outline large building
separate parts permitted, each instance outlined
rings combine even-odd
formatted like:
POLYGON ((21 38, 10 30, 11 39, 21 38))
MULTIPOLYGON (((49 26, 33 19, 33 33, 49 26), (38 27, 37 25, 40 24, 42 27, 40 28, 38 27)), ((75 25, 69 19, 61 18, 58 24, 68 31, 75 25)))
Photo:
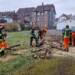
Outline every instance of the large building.
POLYGON ((54 29, 55 27, 55 17, 56 13, 55 8, 53 4, 49 5, 46 5, 42 4, 41 6, 37 6, 37 7, 34 11, 32 16, 32 20, 33 24, 34 24, 41 27, 45 25, 46 27, 47 25, 49 29, 54 29))
POLYGON ((0 18, 0 23, 13 23, 14 22, 12 18, 7 16, 3 16, 1 17, 0 18))
POLYGON ((8 11, 4 12, 0 12, 0 17, 1 17, 5 16, 10 17, 15 20, 17 17, 17 15, 15 11, 8 11))
POLYGON ((0 16, 1 18, 4 17, 5 19, 5 16, 9 18, 13 19, 13 21, 17 21, 23 24, 24 25, 28 25, 29 26, 34 24, 38 27, 39 26, 44 26, 44 25, 48 27, 50 29, 56 28, 55 27, 55 14, 56 16, 55 6, 52 4, 44 5, 42 2, 42 5, 38 6, 35 8, 36 7, 24 8, 19 8, 17 12, 13 11, 4 12, 0 12, 0 16))
POLYGON ((15 11, 8 11, 4 12, 0 12, 0 19, 3 19, 8 21, 9 22, 13 21, 17 21, 18 17, 17 19, 17 15, 15 11))
POLYGON ((29 8, 21 8, 16 12, 18 16, 18 20, 19 20, 23 23, 25 23, 31 25, 32 23, 32 12, 33 12, 35 8, 33 7, 29 8))
POLYGON ((35 24, 37 27, 40 26, 45 26, 43 25, 48 26, 49 29, 51 29, 55 28, 55 14, 56 16, 55 6, 52 4, 46 5, 42 4, 41 6, 37 6, 35 9, 34 7, 28 8, 20 8, 17 12, 18 18, 21 22, 26 24, 31 25, 35 24))

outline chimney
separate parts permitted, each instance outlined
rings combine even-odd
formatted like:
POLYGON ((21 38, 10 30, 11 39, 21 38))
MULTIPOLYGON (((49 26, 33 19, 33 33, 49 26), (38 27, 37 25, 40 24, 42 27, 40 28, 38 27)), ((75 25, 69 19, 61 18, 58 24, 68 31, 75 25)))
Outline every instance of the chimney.
POLYGON ((44 6, 44 3, 42 1, 42 6, 44 6))
POLYGON ((42 11, 44 14, 44 3, 42 1, 42 11))

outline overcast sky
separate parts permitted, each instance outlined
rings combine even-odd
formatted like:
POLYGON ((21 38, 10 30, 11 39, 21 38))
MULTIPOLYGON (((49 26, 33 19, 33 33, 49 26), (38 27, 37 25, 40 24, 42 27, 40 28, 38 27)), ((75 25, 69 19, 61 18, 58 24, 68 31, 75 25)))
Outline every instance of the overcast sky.
POLYGON ((56 9, 57 16, 61 15, 62 13, 71 14, 75 14, 75 0, 0 0, 0 11, 11 11, 19 9, 17 8, 31 7, 36 7, 37 5, 41 5, 43 1, 44 3, 45 4, 54 4, 56 9))

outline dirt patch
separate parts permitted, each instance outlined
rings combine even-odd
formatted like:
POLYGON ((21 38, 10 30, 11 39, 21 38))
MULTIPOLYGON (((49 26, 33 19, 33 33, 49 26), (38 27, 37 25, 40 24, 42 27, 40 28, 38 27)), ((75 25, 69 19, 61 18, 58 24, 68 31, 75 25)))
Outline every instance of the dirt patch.
POLYGON ((16 59, 16 56, 12 55, 7 55, 9 56, 0 57, 0 61, 5 62, 10 61, 16 59))

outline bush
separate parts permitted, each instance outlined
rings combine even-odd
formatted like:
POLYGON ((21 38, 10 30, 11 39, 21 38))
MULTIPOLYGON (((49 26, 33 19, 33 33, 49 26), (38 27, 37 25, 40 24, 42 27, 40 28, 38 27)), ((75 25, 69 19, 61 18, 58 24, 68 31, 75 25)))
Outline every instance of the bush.
POLYGON ((10 32, 11 31, 21 31, 21 28, 19 24, 17 23, 10 23, 5 25, 5 30, 10 32))
POLYGON ((27 25, 29 26, 26 25, 25 27, 25 24, 20 24, 21 28, 21 30, 30 30, 31 28, 31 26, 27 25))
POLYGON ((32 28, 29 26, 24 28, 26 29, 24 30, 30 30, 32 28))
POLYGON ((21 30, 25 30, 25 28, 24 24, 21 23, 20 26, 21 26, 21 30))

